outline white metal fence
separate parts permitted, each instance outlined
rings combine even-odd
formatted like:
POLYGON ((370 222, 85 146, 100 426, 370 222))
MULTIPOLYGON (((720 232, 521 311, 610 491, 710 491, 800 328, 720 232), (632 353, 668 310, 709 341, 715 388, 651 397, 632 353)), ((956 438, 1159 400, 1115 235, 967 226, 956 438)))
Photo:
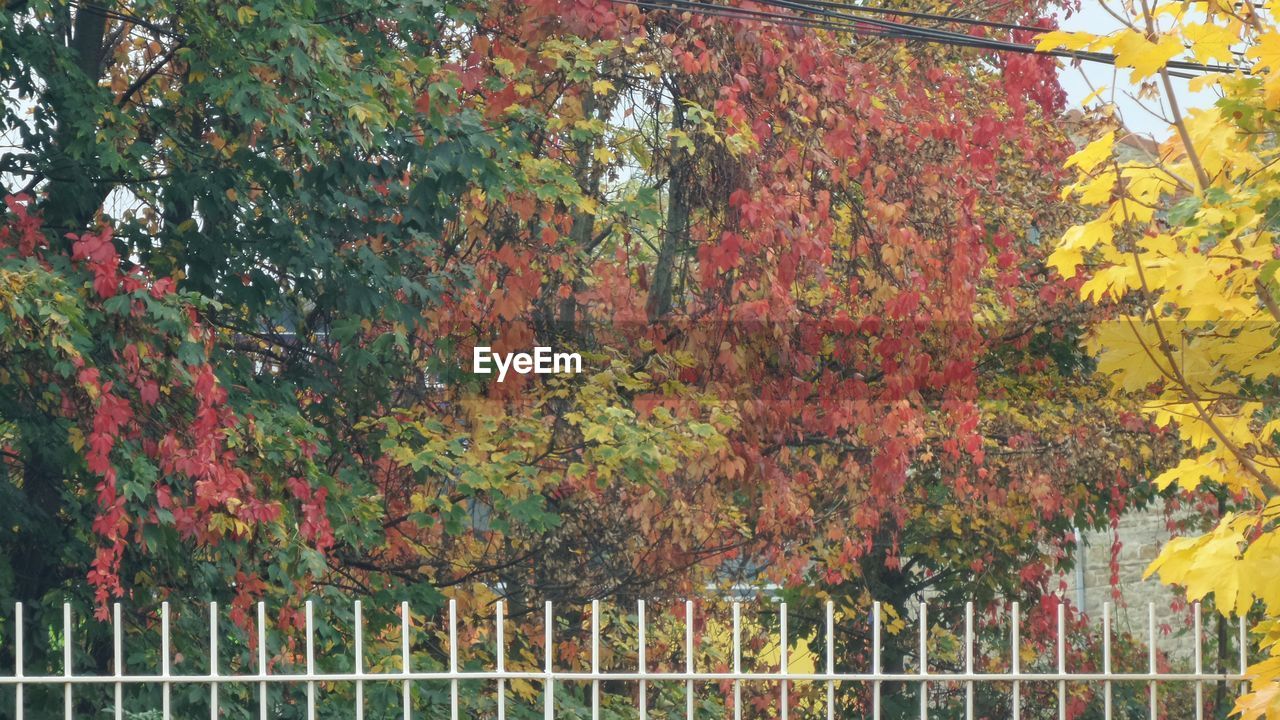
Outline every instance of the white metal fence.
POLYGON ((732 683, 732 717, 741 720, 743 684, 767 683, 779 693, 776 716, 788 720, 788 695, 794 683, 825 685, 824 714, 830 720, 836 717, 836 688, 846 683, 860 684, 870 692, 870 717, 881 719, 881 685, 904 682, 919 687, 918 718, 931 717, 930 684, 963 687, 963 717, 975 720, 975 687, 986 684, 1008 689, 1012 719, 1023 717, 1024 683, 1056 684, 1057 717, 1067 718, 1068 683, 1088 683, 1101 688, 1103 718, 1113 719, 1112 688, 1117 683, 1146 684, 1148 718, 1160 716, 1161 685, 1175 683, 1194 686, 1196 720, 1203 719, 1205 685, 1230 682, 1243 692, 1248 647, 1244 619, 1238 624, 1238 672, 1216 673, 1204 671, 1201 607, 1193 606, 1192 672, 1160 672, 1157 660, 1158 637, 1154 605, 1147 606, 1147 672, 1115 672, 1112 665, 1112 608, 1104 605, 1101 627, 1101 672, 1069 672, 1064 606, 1057 607, 1056 669, 1031 673, 1023 668, 1020 611, 1014 602, 1010 616, 1009 671, 981 673, 975 669, 974 605, 968 603, 964 612, 963 670, 939 672, 929 662, 929 610, 924 604, 918 607, 918 658, 916 672, 888 672, 882 666, 882 613, 878 602, 871 615, 871 666, 860 671, 837 670, 834 656, 832 604, 825 606, 825 664, 816 672, 794 672, 790 667, 787 604, 777 604, 779 652, 776 672, 743 672, 741 604, 732 605, 732 670, 718 673, 695 667, 693 602, 685 603, 684 671, 650 671, 644 601, 636 609, 637 664, 634 671, 601 671, 600 605, 592 602, 590 671, 569 671, 554 667, 553 605, 545 603, 542 671, 520 671, 507 668, 503 602, 496 602, 494 633, 496 644, 492 670, 474 671, 459 668, 458 615, 454 601, 448 603, 449 662, 446 670, 414 670, 410 649, 412 628, 408 603, 400 604, 400 671, 369 672, 365 655, 365 625, 359 600, 354 603, 354 671, 340 673, 317 671, 313 606, 309 600, 305 607, 305 672, 271 673, 268 661, 265 607, 257 604, 256 667, 247 672, 225 673, 219 669, 219 611, 216 602, 209 607, 208 674, 184 674, 171 672, 170 607, 164 602, 160 612, 160 666, 154 674, 124 674, 122 625, 119 605, 114 606, 112 675, 78 675, 73 664, 72 607, 63 605, 62 674, 30 675, 24 671, 24 628, 22 604, 15 606, 13 645, 15 668, 0 677, 0 688, 13 688, 15 720, 30 710, 23 691, 34 686, 62 686, 64 718, 74 718, 77 688, 110 685, 115 695, 109 709, 117 720, 123 720, 125 687, 138 685, 161 686, 160 717, 170 720, 174 688, 206 687, 211 720, 220 718, 219 688, 226 684, 257 685, 259 720, 276 717, 268 702, 268 685, 286 684, 305 689, 305 718, 316 718, 317 685, 346 684, 355 690, 350 716, 364 720, 367 683, 400 683, 401 707, 388 711, 407 720, 424 715, 413 711, 410 699, 414 683, 448 683, 450 720, 460 717, 459 682, 482 681, 493 687, 497 720, 507 719, 507 683, 518 680, 540 683, 544 718, 554 719, 558 683, 589 684, 591 718, 600 720, 602 682, 633 683, 636 716, 642 720, 650 717, 649 691, 653 683, 683 683, 686 720, 695 718, 696 684, 732 683))

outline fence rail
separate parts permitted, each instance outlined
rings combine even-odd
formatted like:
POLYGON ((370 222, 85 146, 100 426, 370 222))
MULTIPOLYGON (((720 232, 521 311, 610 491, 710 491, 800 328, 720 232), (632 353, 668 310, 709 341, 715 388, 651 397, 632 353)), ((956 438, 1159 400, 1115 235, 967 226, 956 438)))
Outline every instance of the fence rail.
POLYGON ((209 604, 208 674, 176 674, 171 671, 170 609, 166 601, 160 611, 161 666, 158 674, 124 674, 123 633, 119 603, 113 607, 113 675, 76 675, 73 666, 72 609, 63 605, 62 674, 30 676, 24 672, 24 631, 22 603, 15 606, 13 644, 15 663, 12 674, 0 675, 0 688, 14 688, 16 720, 23 720, 27 709, 23 690, 30 686, 63 686, 64 718, 74 718, 74 687, 112 685, 114 720, 124 719, 124 687, 161 684, 160 717, 171 720, 171 689, 182 686, 208 686, 210 720, 219 720, 219 688, 226 684, 257 684, 259 720, 271 719, 267 686, 282 684, 305 686, 307 720, 315 719, 318 683, 350 683, 354 688, 353 717, 364 720, 366 683, 402 683, 402 717, 412 720, 411 689, 415 683, 449 683, 449 718, 459 719, 459 682, 483 681, 495 684, 496 718, 507 720, 506 683, 513 681, 541 682, 545 720, 555 719, 556 683, 590 683, 591 718, 600 720, 602 682, 619 681, 636 684, 636 713, 641 720, 649 718, 648 690, 651 683, 684 683, 686 720, 695 719, 695 684, 731 682, 734 720, 741 720, 743 683, 777 683, 777 718, 788 720, 790 687, 795 682, 825 683, 825 717, 836 718, 836 687, 850 682, 870 688, 870 717, 879 720, 882 715, 881 687, 885 683, 912 683, 919 687, 918 718, 930 718, 930 684, 963 685, 965 720, 975 720, 975 687, 985 684, 1008 684, 1012 719, 1020 720, 1023 714, 1023 683, 1056 683, 1057 717, 1068 718, 1068 683, 1101 684, 1104 719, 1112 720, 1114 683, 1147 683, 1149 719, 1159 718, 1160 683, 1194 683, 1196 720, 1203 720, 1205 684, 1238 683, 1243 693, 1248 656, 1245 620, 1238 624, 1239 671, 1231 673, 1204 672, 1201 607, 1193 605, 1193 672, 1160 672, 1154 603, 1147 606, 1147 672, 1115 672, 1112 663, 1112 604, 1102 607, 1102 672, 1068 672, 1065 607, 1057 607, 1056 668, 1051 672, 1028 672, 1022 668, 1020 611, 1017 602, 1011 605, 1009 672, 978 672, 975 668, 974 604, 965 604, 963 672, 936 672, 929 670, 929 606, 921 604, 918 611, 918 672, 886 672, 882 666, 882 610, 877 601, 871 614, 871 665, 867 672, 836 671, 834 651, 834 607, 827 602, 825 620, 825 659, 822 672, 790 672, 787 604, 778 604, 778 670, 762 672, 743 672, 741 603, 732 604, 732 672, 703 671, 695 668, 694 603, 685 602, 684 671, 653 671, 648 668, 646 606, 642 600, 637 605, 637 665, 635 671, 601 671, 599 601, 591 605, 590 671, 555 669, 552 603, 545 603, 542 671, 511 670, 506 667, 504 603, 496 602, 494 670, 475 671, 459 669, 458 616, 455 600, 448 607, 449 662, 447 670, 413 670, 410 649, 412 626, 408 602, 400 605, 400 671, 367 672, 364 648, 366 630, 360 601, 354 601, 354 672, 317 672, 313 604, 305 602, 305 672, 269 673, 265 606, 257 604, 255 672, 225 674, 219 670, 219 612, 217 602, 209 604))

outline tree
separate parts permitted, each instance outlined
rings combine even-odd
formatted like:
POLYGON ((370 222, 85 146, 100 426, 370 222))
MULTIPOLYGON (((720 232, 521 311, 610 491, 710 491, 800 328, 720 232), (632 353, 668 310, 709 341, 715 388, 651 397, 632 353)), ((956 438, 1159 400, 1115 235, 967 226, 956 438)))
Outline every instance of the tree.
MULTIPOLYGON (((502 538, 518 552, 501 574, 517 610, 549 597, 567 601, 693 591, 709 582, 778 583, 849 602, 847 659, 865 650, 869 592, 900 605, 929 589, 951 596, 976 589, 992 604, 1016 591, 1038 599, 1063 559, 1044 547, 1063 547, 1072 523, 1104 525, 1131 500, 1122 490, 1146 463, 1140 444, 1155 433, 1089 388, 1063 286, 1045 277, 1034 229, 1055 233, 1064 219, 1052 183, 1068 142, 1049 122, 1061 107, 1052 64, 1036 57, 983 66, 969 52, 857 41, 742 20, 590 4, 533 3, 525 7, 497 6, 485 17, 459 70, 483 78, 466 97, 490 118, 541 128, 521 166, 531 185, 501 199, 471 195, 458 232, 475 241, 456 261, 476 267, 475 291, 450 297, 440 323, 452 347, 547 344, 586 349, 594 374, 554 384, 512 379, 482 388, 450 384, 431 405, 410 407, 386 425, 409 501, 436 460, 457 436, 483 435, 482 453, 506 463, 484 489, 517 477, 531 490, 556 498, 560 522, 552 533, 502 538), (1018 393, 1029 387, 1055 399, 1055 412, 1019 409, 1018 393), (1058 472, 1076 482, 1065 489, 1043 478, 1058 472)), ((381 559, 392 567, 446 566, 455 546, 440 547, 433 513, 457 513, 458 500, 436 493, 424 517, 397 514, 407 540, 381 559)), ((440 333, 422 339, 424 355, 440 345, 440 333)))
MULTIPOLYGON (((304 596, 359 594, 382 608, 370 627, 394 625, 389 603, 407 598, 432 623, 446 598, 501 588, 514 618, 528 618, 541 602, 686 594, 709 583, 776 581, 864 606, 868 588, 899 605, 928 588, 953 596, 977 576, 982 599, 993 605, 1014 589, 1038 598, 1063 559, 1071 523, 1103 525, 1130 500, 1112 491, 1113 465, 1146 463, 1137 441, 1151 430, 1087 388, 1062 285, 1045 275, 1038 236, 1065 222, 1052 182, 1068 143, 1054 123, 1062 102, 1052 61, 871 39, 789 25, 603 3, 545 1, 519 3, 329 2, 22 4, 7 7, 0 49, 12 102, 2 118, 22 146, 0 157, 7 182, 32 195, 9 208, 3 270, 22 280, 5 297, 0 352, 24 373, 3 376, 4 487, 23 532, 4 540, 9 556, 44 564, 15 574, 2 599, 50 603, 70 594, 101 615, 120 596, 143 612, 162 597, 224 600, 244 631, 252 600, 270 598, 283 637, 301 621, 289 605, 304 596), (494 379, 469 372, 475 345, 506 351, 545 345, 582 352, 588 371, 574 377, 494 379), (1032 417, 1019 396, 1030 388, 1055 398, 1055 412, 1032 417), (78 583, 87 557, 102 558, 88 593, 78 583), (41 328, 52 312, 70 319, 58 333, 41 328), (188 445, 202 450, 179 468, 168 464, 188 445), (1042 475, 1069 472, 1079 482, 1059 487, 1042 475)), ((990 18, 1039 24, 1042 5, 992 3, 990 18)), ((439 662, 440 635, 426 633, 414 653, 439 662)), ((104 644, 86 639, 88 661, 105 664, 104 644)), ((326 629, 336 648, 348 630, 326 629)))
MULTIPOLYGON (((280 606, 332 583, 338 551, 382 541, 383 505, 372 478, 377 457, 354 428, 371 408, 422 389, 421 371, 396 342, 455 280, 439 273, 436 233, 451 216, 458 187, 487 187, 497 146, 465 108, 426 123, 417 105, 428 74, 446 51, 457 7, 410 4, 272 3, 267 5, 17 2, 0 11, 0 55, 6 97, 0 121, 14 144, 0 155, 8 199, 1 252, 4 276, 0 436, 5 529, 0 602, 24 601, 33 628, 59 628, 58 605, 70 599, 78 616, 106 616, 111 600, 126 600, 129 625, 145 632, 161 599, 220 599, 240 626, 249 627, 252 601, 270 599, 285 636, 301 617, 280 606)), ((104 667, 111 655, 102 626, 86 624, 78 634, 81 667, 104 667)), ((56 660, 50 632, 30 632, 40 662, 56 660)), ((440 601, 436 587, 397 588, 424 608, 440 601)), ((194 637, 204 622, 179 613, 174 636, 194 637)))
MULTIPOLYGON (((1190 600, 1211 597, 1222 614, 1246 615, 1259 602, 1268 618, 1276 615, 1274 495, 1280 465, 1275 436, 1276 324, 1280 317, 1275 300, 1275 174, 1272 164, 1280 83, 1271 50, 1280 39, 1270 8, 1209 4, 1202 15, 1179 6, 1143 3, 1131 11, 1126 27, 1109 36, 1054 32, 1041 39, 1042 46, 1115 50, 1132 83, 1143 83, 1162 96, 1173 132, 1155 163, 1118 161, 1113 150, 1122 128, 1109 129, 1067 161, 1078 175, 1070 190, 1091 212, 1089 221, 1069 228, 1050 260, 1066 278, 1084 274, 1081 296, 1114 308, 1114 318, 1093 328, 1088 343, 1115 395, 1140 398, 1145 413, 1156 423, 1176 430, 1186 455, 1154 479, 1157 486, 1218 495, 1227 509, 1209 533, 1173 539, 1147 571, 1184 587, 1190 600), (1240 64, 1233 72, 1196 78, 1192 87, 1216 87, 1221 96, 1212 108, 1182 112, 1173 94, 1168 62, 1182 53, 1185 44, 1196 61, 1240 64)), ((1271 658, 1253 665, 1253 691, 1235 706, 1244 718, 1280 717, 1279 659, 1271 658)), ((1273 623, 1259 624, 1260 645, 1274 648, 1273 623)))

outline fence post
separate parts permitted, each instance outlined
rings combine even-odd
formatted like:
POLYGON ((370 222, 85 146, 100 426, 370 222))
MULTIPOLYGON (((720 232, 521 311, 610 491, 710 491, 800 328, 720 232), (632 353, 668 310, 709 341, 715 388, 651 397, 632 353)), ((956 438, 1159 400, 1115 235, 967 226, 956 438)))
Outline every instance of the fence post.
POLYGON ((1200 603, 1196 602, 1193 606, 1194 622, 1194 671, 1197 678, 1195 686, 1196 720, 1203 720, 1203 707, 1204 703, 1203 690, 1203 682, 1199 677, 1203 672, 1202 643, 1202 616, 1200 603))
POLYGON ((316 687, 313 679, 314 673, 314 639, 313 616, 313 603, 309 598, 305 603, 305 625, 306 673, 307 677, 306 690, 307 716, 308 720, 315 720, 315 693, 316 687))
POLYGON ((219 632, 218 613, 218 605, 217 601, 212 601, 209 608, 210 646, 210 720, 218 720, 219 714, 219 685, 216 679, 219 673, 219 663, 218 659, 219 649, 218 636, 219 632))
POLYGON ((919 714, 920 720, 928 720, 928 681, 924 678, 928 677, 928 614, 927 603, 922 600, 919 610, 919 673, 921 677, 919 693, 920 707, 919 714))
POLYGON ((600 686, 598 676, 600 671, 599 664, 599 647, 600 631, 599 600, 592 600, 591 611, 592 638, 591 655, 591 671, 593 676, 591 687, 592 720, 599 720, 599 713, 600 709, 599 698, 600 686))
POLYGON ((546 601, 544 608, 544 669, 545 677, 544 692, 545 698, 544 703, 544 720, 554 720, 553 634, 553 624, 554 618, 552 601, 546 601))
MULTIPOLYGON (((825 606, 826 648, 826 672, 829 677, 833 677, 835 672, 834 667, 834 632, 833 628, 834 622, 834 603, 828 599, 825 606)), ((835 702, 835 684, 834 679, 829 679, 826 684, 827 698, 827 720, 834 720, 835 702)))
POLYGON ((877 678, 873 681, 872 692, 872 700, 873 720, 880 720, 881 714, 881 691, 882 685, 879 677, 882 671, 881 666, 881 617, 882 609, 880 601, 875 601, 872 607, 872 673, 877 678))
POLYGON ((1103 669, 1104 675, 1108 677, 1104 682, 1104 720, 1112 720, 1112 682, 1109 677, 1112 673, 1111 666, 1111 601, 1106 601, 1103 606, 1104 664, 1103 669))
MULTIPOLYGON (((402 670, 405 676, 402 686, 402 711, 404 720, 411 720, 412 716, 411 697, 411 680, 407 677, 412 671, 410 649, 411 640, 410 635, 410 615, 408 601, 401 601, 401 630, 402 670)), ((456 707, 456 693, 453 700, 456 707)))
POLYGON ((166 600, 162 605, 161 629, 162 633, 162 672, 164 679, 162 686, 162 714, 163 720, 170 720, 171 714, 171 670, 170 666, 171 658, 170 633, 170 606, 166 600))
POLYGON ((645 601, 640 599, 637 604, 638 622, 638 663, 640 676, 638 698, 640 720, 647 720, 648 715, 647 700, 647 683, 644 678, 647 673, 646 642, 646 624, 645 601))
POLYGON ((458 669, 458 645, 456 599, 451 598, 448 605, 449 619, 450 671, 452 678, 450 682, 451 704, 451 720, 458 720, 459 689, 457 677, 458 669))
POLYGON ((742 714, 741 682, 740 678, 741 672, 741 629, 740 614, 741 606, 740 602, 735 600, 732 607, 732 638, 733 670, 735 677, 733 682, 734 696, 734 720, 741 720, 742 714))
MULTIPOLYGON (((267 640, 265 606, 260 600, 257 605, 258 666, 258 671, 261 677, 265 678, 268 673, 267 660, 267 640)), ((268 682, 264 679, 259 682, 259 720, 268 720, 268 682)))
POLYGON ((15 606, 15 631, 14 635, 15 649, 15 677, 18 681, 15 688, 15 720, 24 720, 24 686, 21 680, 24 676, 24 634, 23 605, 20 601, 15 606))
MULTIPOLYGON (((1239 619, 1238 637, 1239 651, 1239 673, 1242 678, 1248 673, 1248 643, 1246 623, 1246 617, 1243 613, 1239 619)), ((1240 683, 1239 694, 1242 695, 1248 692, 1249 682, 1242 679, 1240 683)))
POLYGON ((974 720, 974 693, 975 689, 972 677, 974 673, 974 639, 973 624, 974 608, 972 602, 967 602, 965 608, 965 674, 969 678, 966 682, 966 720, 974 720))
MULTIPOLYGON (((691 600, 685 600, 685 647, 686 673, 691 676, 695 671, 694 653, 693 604, 691 600)), ((694 720, 694 697, 695 691, 693 679, 689 679, 686 683, 686 720, 694 720)))
POLYGON ((505 629, 504 604, 502 600, 498 600, 495 604, 495 632, 496 654, 496 669, 499 676, 497 680, 497 698, 498 720, 505 720, 505 678, 501 676, 505 671, 505 640, 504 633, 505 629))
MULTIPOLYGON (((63 640, 63 655, 64 675, 66 679, 64 691, 64 708, 66 720, 72 720, 73 714, 73 693, 71 680, 73 672, 72 667, 73 658, 72 647, 72 619, 70 603, 63 603, 63 623, 64 627, 63 640)), ((167 713, 164 720, 168 720, 167 713)), ((166 668, 165 675, 168 674, 166 668)))
POLYGON ((788 673, 788 640, 787 605, 785 601, 780 603, 780 674, 784 677, 781 681, 780 698, 780 720, 787 720, 789 712, 789 691, 788 682, 785 677, 788 673))
MULTIPOLYGON (((1016 676, 1021 675, 1020 650, 1020 605, 1018 601, 1013 601, 1011 607, 1011 650, 1012 656, 1011 665, 1012 673, 1016 676)), ((1012 708, 1013 720, 1021 720, 1021 681, 1015 679, 1012 684, 1012 708)))
POLYGON ((122 668, 122 644, 121 607, 119 602, 115 602, 112 607, 113 631, 113 674, 117 679, 114 685, 114 720, 122 720, 123 714, 123 685, 119 678, 123 675, 122 668))
POLYGON ((355 672, 357 679, 355 684, 356 694, 355 702, 356 720, 363 720, 364 714, 364 681, 360 678, 364 675, 363 624, 362 603, 357 599, 354 603, 354 638, 355 672))
MULTIPOLYGON (((1058 675, 1066 675, 1066 664, 1065 611, 1065 600, 1060 598, 1057 608, 1057 655, 1058 675)), ((1058 700, 1059 720, 1066 720, 1067 704, 1067 695, 1065 679, 1060 679, 1058 685, 1058 700)))
MULTIPOLYGON (((1156 623, 1154 602, 1148 602, 1148 631, 1149 645, 1148 649, 1149 673, 1154 677, 1158 672, 1157 657, 1157 646, 1156 623)), ((1156 680, 1152 679, 1149 684, 1149 720, 1158 720, 1158 693, 1156 680)))

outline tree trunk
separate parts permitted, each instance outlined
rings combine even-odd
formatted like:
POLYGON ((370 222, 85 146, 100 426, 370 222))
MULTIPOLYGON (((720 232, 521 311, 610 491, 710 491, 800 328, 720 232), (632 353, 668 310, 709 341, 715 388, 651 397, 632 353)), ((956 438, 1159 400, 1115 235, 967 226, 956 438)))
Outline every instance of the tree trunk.
MULTIPOLYGON (((80 96, 73 97, 65 92, 69 85, 63 85, 63 92, 51 92, 50 103, 55 110, 57 124, 47 177, 48 181, 41 210, 46 227, 55 231, 53 243, 64 243, 63 233, 83 230, 92 220, 109 192, 109 185, 100 181, 96 155, 90 152, 78 158, 73 151, 80 133, 93 131, 97 126, 97 118, 93 113, 93 105, 80 96)), ((101 78, 105 46, 108 7, 78 5, 76 11, 69 48, 74 62, 90 90, 101 78)))
MULTIPOLYGON (((673 139, 670 149, 672 164, 668 185, 668 208, 666 226, 655 265, 646 308, 650 320, 661 318, 670 312, 673 304, 675 281, 675 266, 678 253, 688 245, 690 210, 688 199, 688 190, 690 170, 689 159, 683 149, 679 148, 673 139)), ((685 125, 684 111, 677 94, 673 98, 672 130, 683 131, 685 125)))

